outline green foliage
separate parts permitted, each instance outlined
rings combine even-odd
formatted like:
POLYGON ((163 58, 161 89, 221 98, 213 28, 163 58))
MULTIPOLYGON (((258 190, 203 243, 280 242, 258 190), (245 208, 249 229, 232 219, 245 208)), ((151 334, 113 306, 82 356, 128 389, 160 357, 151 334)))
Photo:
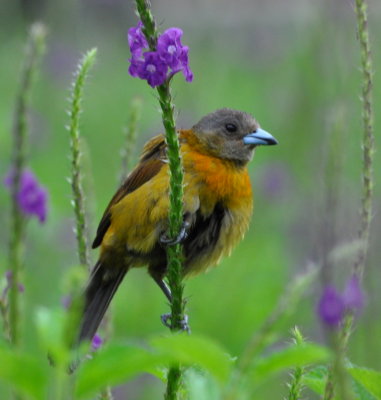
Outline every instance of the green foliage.
MULTIPOLYGON (((380 390, 381 386, 381 373, 367 368, 348 366, 347 369, 352 378, 351 385, 356 396, 356 400, 376 400, 381 399, 381 394, 380 390)), ((305 374, 303 378, 304 384, 318 394, 323 396, 328 375, 328 369, 324 366, 319 366, 312 369, 305 374)), ((336 397, 334 397, 335 400, 340 400, 336 397)))
POLYGON ((172 335, 174 336, 153 338, 150 342, 154 348, 173 357, 173 360, 176 360, 188 365, 195 364, 203 368, 221 382, 226 381, 230 372, 232 361, 231 357, 227 353, 227 352, 211 339, 194 335, 190 336, 187 336, 183 334, 172 335))
POLYGON ((327 362, 331 357, 330 351, 325 347, 310 343, 306 343, 299 345, 292 345, 277 351, 265 357, 261 357, 254 361, 249 374, 252 379, 263 379, 267 377, 271 374, 289 368, 322 362, 327 362))
POLYGON ((366 368, 354 367, 349 367, 348 369, 353 378, 358 382, 371 394, 377 399, 381 399, 381 373, 371 369, 366 368))
POLYGON ((0 379, 10 384, 29 398, 37 400, 45 399, 46 397, 47 377, 46 370, 41 365, 40 360, 30 355, 13 351, 8 348, 4 348, 0 347, 0 357, 1 361, 0 366, 0 379))
POLYGON ((130 379, 140 373, 147 372, 165 364, 169 360, 166 354, 156 354, 139 347, 124 344, 122 345, 110 345, 80 367, 78 373, 78 378, 75 393, 79 399, 86 399, 96 394, 99 390, 104 388, 109 385, 120 384, 130 379))

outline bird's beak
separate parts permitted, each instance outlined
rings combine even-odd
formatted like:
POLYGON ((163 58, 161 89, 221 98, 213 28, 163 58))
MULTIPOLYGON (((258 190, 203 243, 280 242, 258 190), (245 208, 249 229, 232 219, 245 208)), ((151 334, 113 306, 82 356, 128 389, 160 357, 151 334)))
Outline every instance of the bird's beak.
POLYGON ((269 133, 262 129, 258 128, 255 132, 248 134, 242 138, 245 144, 260 145, 274 145, 278 144, 278 141, 269 133))

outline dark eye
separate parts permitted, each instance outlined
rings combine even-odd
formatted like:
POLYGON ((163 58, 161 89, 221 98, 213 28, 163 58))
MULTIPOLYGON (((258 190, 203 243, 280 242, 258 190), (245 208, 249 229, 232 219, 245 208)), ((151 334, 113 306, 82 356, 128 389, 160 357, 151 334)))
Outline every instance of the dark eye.
POLYGON ((225 125, 225 127, 227 131, 232 133, 237 131, 237 126, 235 124, 229 123, 225 125))

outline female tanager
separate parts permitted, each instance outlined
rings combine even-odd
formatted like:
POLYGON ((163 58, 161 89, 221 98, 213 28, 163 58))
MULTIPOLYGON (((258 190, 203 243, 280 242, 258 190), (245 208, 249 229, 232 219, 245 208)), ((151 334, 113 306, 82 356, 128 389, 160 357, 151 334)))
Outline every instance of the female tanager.
MULTIPOLYGON (((184 223, 180 239, 183 245, 184 258, 183 267, 184 275, 196 274, 219 262, 223 256, 229 255, 236 244, 241 240, 248 228, 253 206, 252 192, 246 164, 252 159, 255 147, 259 145, 273 145, 277 143, 274 137, 260 128, 255 119, 245 112, 224 108, 208 114, 189 130, 179 130, 179 136, 184 173, 184 195, 183 199, 184 223)), ((84 312, 80 329, 79 340, 92 339, 116 290, 129 269, 146 265, 151 276, 171 301, 171 294, 163 279, 166 273, 166 247, 168 240, 165 235, 168 225, 169 193, 169 173, 165 139, 163 135, 158 135, 145 144, 139 163, 129 175, 111 200, 102 217, 92 247, 100 247, 99 258, 91 274, 85 293, 84 312)))

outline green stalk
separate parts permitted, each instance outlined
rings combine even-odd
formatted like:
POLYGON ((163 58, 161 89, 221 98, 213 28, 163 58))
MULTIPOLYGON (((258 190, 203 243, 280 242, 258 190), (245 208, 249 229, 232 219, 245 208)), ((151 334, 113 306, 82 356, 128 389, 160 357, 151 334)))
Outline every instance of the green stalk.
POLYGON ((80 159, 81 155, 80 142, 79 117, 81 112, 81 105, 85 81, 91 67, 95 60, 97 49, 95 48, 86 53, 80 62, 72 85, 71 102, 71 108, 69 112, 70 119, 70 123, 68 128, 70 136, 71 160, 71 177, 70 181, 73 195, 73 203, 76 226, 75 230, 80 264, 90 269, 89 249, 87 231, 87 224, 85 210, 85 203, 81 180, 81 174, 80 159))
MULTIPOLYGON (((356 11, 358 36, 360 44, 360 52, 362 75, 362 113, 363 123, 362 146, 363 152, 362 183, 361 221, 360 223, 359 238, 362 244, 359 250, 358 256, 354 265, 354 273, 361 279, 365 268, 367 252, 369 245, 370 230, 372 215, 373 191, 373 157, 375 149, 374 144, 373 121, 373 73, 367 14, 367 7, 366 0, 356 0, 356 11)), ((353 399, 345 366, 345 357, 353 323, 353 314, 348 314, 345 319, 342 329, 334 339, 334 343, 336 358, 327 380, 325 391, 324 400, 329 400, 334 398, 335 385, 340 399, 346 400, 353 399)))
MULTIPOLYGON (((170 189, 169 196, 170 203, 169 210, 169 237, 173 239, 177 237, 180 231, 183 221, 183 172, 180 154, 180 146, 175 124, 174 109, 170 88, 169 80, 162 85, 157 87, 157 91, 159 96, 159 101, 162 112, 162 121, 165 129, 165 133, 167 148, 167 156, 169 161, 170 181, 169 185, 170 189)), ((172 295, 170 326, 171 331, 175 332, 183 330, 185 303, 183 296, 184 287, 182 281, 183 276, 182 271, 182 261, 183 257, 181 243, 176 245, 167 247, 167 279, 172 295)), ((151 51, 155 51, 157 42, 158 34, 153 16, 150 10, 150 3, 146 0, 136 0, 137 9, 141 20, 143 24, 142 30, 145 35, 151 51)), ((173 400, 178 399, 181 386, 182 376, 181 366, 177 365, 173 365, 168 372, 167 385, 165 396, 165 400, 173 400)))
MULTIPOLYGON (((290 384, 288 384, 289 390, 287 400, 297 400, 301 399, 301 394, 303 387, 303 383, 302 381, 305 370, 303 367, 296 367, 292 373, 292 380, 290 384)), ((305 343, 305 341, 302 335, 297 327, 293 328, 294 343, 297 345, 301 345, 305 343)))
POLYGON ((17 203, 17 195, 20 189, 21 174, 26 164, 26 152, 28 131, 27 118, 27 111, 29 102, 31 86, 38 62, 42 55, 44 50, 46 31, 44 26, 40 23, 36 23, 31 26, 25 52, 24 62, 21 74, 21 80, 19 90, 16 98, 15 113, 13 131, 13 151, 11 172, 13 175, 11 190, 12 206, 11 215, 11 226, 10 230, 11 234, 9 252, 9 267, 12 272, 11 284, 9 294, 9 328, 10 340, 15 346, 19 346, 20 340, 19 328, 20 320, 19 287, 20 275, 22 270, 25 227, 25 219, 17 203))
POLYGON ((355 273, 361 277, 364 270, 369 242, 371 219, 372 219, 373 175, 374 138, 373 127, 373 73, 368 24, 367 15, 367 7, 366 0, 356 0, 356 10, 358 35, 360 46, 362 77, 362 106, 363 128, 362 146, 363 152, 363 163, 362 176, 363 186, 362 190, 361 223, 359 235, 364 244, 360 252, 354 267, 355 273))
MULTIPOLYGON (((70 135, 71 161, 71 184, 73 196, 73 203, 76 225, 76 236, 79 260, 80 264, 90 270, 89 244, 88 237, 87 222, 85 208, 85 199, 82 185, 80 156, 81 157, 80 141, 79 118, 81 111, 81 106, 85 82, 89 72, 95 61, 97 50, 98 49, 94 48, 85 53, 78 66, 72 86, 71 101, 69 133, 70 135)), ((83 306, 81 298, 76 294, 73 301, 73 305, 71 308, 71 319, 68 324, 69 327, 78 325, 83 306)), ((101 399, 112 400, 111 392, 107 387, 100 395, 101 399)), ((70 331, 66 336, 70 338, 70 331)), ((70 340, 68 342, 70 349, 70 340)))

